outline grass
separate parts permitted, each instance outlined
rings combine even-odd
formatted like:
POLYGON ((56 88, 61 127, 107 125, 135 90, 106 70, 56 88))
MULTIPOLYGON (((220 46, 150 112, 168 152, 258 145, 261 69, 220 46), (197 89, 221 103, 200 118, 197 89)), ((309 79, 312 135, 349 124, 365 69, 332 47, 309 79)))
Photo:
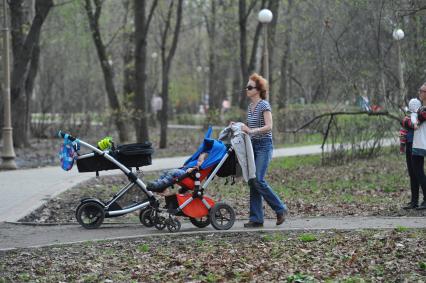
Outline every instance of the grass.
POLYGON ((148 245, 146 244, 142 244, 137 247, 137 248, 139 252, 145 253, 149 251, 150 249, 148 245))
POLYGON ((276 158, 271 161, 269 169, 280 169, 291 170, 307 166, 319 166, 321 163, 321 155, 305 155, 301 156, 295 156, 276 158))
POLYGON ((300 273, 296 273, 296 274, 291 275, 286 278, 287 282, 290 283, 308 283, 315 282, 313 277, 311 276, 300 273))
POLYGON ((398 232, 404 232, 409 230, 409 228, 402 226, 396 226, 398 227, 394 229, 398 232))
POLYGON ((299 240, 303 242, 310 242, 317 241, 317 237, 315 235, 308 233, 304 233, 306 234, 303 234, 299 236, 299 240))

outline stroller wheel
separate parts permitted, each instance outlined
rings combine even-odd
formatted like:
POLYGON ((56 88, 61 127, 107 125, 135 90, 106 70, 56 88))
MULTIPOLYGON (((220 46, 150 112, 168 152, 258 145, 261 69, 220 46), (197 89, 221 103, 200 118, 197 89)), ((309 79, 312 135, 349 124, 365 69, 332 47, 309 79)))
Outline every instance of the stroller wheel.
POLYGON ((181 225, 180 221, 176 218, 170 218, 166 220, 166 226, 169 231, 173 233, 180 231, 181 225))
POLYGON ((206 216, 201 218, 193 218, 191 217, 189 218, 191 223, 195 226, 199 228, 203 228, 207 227, 211 223, 209 215, 206 216))
POLYGON ((216 203, 213 208, 212 207, 209 214, 210 216, 210 220, 213 227, 217 230, 226 230, 230 229, 233 225, 235 221, 235 213, 233 208, 229 205, 225 203, 216 203))
POLYGON ((141 210, 139 216, 140 222, 146 227, 152 227, 154 226, 154 222, 152 216, 152 214, 153 210, 149 208, 150 209, 141 210))
POLYGON ((105 216, 104 207, 102 207, 99 203, 95 202, 88 202, 81 204, 77 209, 76 214, 76 218, 79 224, 85 228, 88 229, 95 229, 99 227, 103 222, 105 216))
POLYGON ((166 218, 163 216, 158 216, 156 219, 155 224, 155 228, 157 228, 159 230, 163 230, 166 226, 166 218))

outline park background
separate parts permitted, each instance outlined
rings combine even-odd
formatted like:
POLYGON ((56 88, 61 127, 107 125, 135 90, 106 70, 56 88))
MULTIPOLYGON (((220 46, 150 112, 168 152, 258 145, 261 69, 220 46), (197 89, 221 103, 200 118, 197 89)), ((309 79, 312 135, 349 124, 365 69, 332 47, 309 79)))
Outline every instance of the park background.
POLYGON ((304 141, 321 143, 326 134, 330 138, 332 132, 341 137, 340 142, 349 136, 360 135, 365 139, 365 131, 370 129, 379 136, 395 134, 399 126, 396 117, 402 117, 406 99, 417 95, 417 90, 424 80, 424 22, 422 1, 271 1, 231 1, 12 1, 10 5, 11 59, 11 99, 14 146, 24 148, 33 143, 33 139, 50 138, 57 129, 66 130, 78 136, 96 139, 110 134, 119 142, 152 140, 157 148, 166 148, 175 143, 168 125, 226 125, 229 120, 244 120, 248 101, 242 90, 251 72, 257 72, 269 78, 270 87, 269 99, 273 107, 275 142, 280 144, 304 141), (320 114, 339 112, 385 112, 383 117, 368 119, 359 116, 333 117, 327 115, 304 128, 300 136, 295 136, 293 132, 320 114), (263 24, 257 19, 260 8, 269 8, 273 15, 271 23, 263 24), (268 61, 264 62, 266 48, 268 61), (353 120, 361 122, 351 126, 353 120))
MULTIPOLYGON (((185 0, 118 1, 110 0, 18 0, 2 2, 2 24, 6 6, 9 16, 2 34, 10 32, 11 78, 10 92, 15 160, 19 169, 59 164, 58 155, 60 141, 52 138, 59 128, 92 143, 111 135, 116 143, 151 141, 155 149, 154 158, 189 155, 197 148, 208 125, 215 125, 215 135, 232 120, 244 121, 248 101, 243 91, 250 73, 257 72, 268 77, 270 84, 270 100, 273 110, 275 147, 295 147, 312 144, 330 149, 320 155, 277 158, 272 161, 267 179, 290 209, 290 218, 305 217, 425 217, 425 211, 404 210, 400 207, 409 200, 409 183, 404 158, 397 147, 384 147, 389 140, 395 142, 407 100, 417 95, 419 86, 425 81, 425 19, 426 1, 392 0, 360 1, 340 0, 216 0, 207 1, 185 0), (258 12, 267 7, 273 14, 272 22, 265 24, 259 23, 258 12)), ((402 226, 391 230, 242 232, 238 234, 156 237, 132 240, 96 242, 4 252, 0 260, 0 282, 17 281, 80 281, 84 282, 177 281, 213 282, 218 281, 286 281, 291 282, 340 281, 347 282, 382 281, 425 281, 425 229, 411 229, 402 226)), ((127 180, 124 176, 104 176, 81 184, 52 199, 20 221, 51 225, 59 223, 75 224, 75 208, 80 198, 90 196, 107 199, 127 180)), ((240 179, 233 187, 220 182, 210 187, 209 195, 232 203, 240 222, 248 217, 248 188, 240 179)), ((140 225, 138 215, 128 215, 116 221, 140 225)), ((8 103, 3 94, 0 100, 1 111, 8 103)), ((149 180, 158 176, 156 172, 143 176, 149 180)), ((265 217, 273 219, 273 212, 267 208, 265 217)), ((3 126, 7 119, 5 110, 0 117, 3 126)), ((2 61, 7 48, 2 40, 2 61)), ((8 93, 1 79, 2 94, 8 93)), ((5 68, 1 67, 1 78, 5 77, 5 68)))

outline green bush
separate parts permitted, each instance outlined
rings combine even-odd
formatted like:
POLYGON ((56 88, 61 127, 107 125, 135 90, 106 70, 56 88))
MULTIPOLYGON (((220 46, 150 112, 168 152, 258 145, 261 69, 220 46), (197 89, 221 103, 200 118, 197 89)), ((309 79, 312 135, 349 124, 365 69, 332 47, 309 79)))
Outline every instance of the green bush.
POLYGON ((176 120, 178 124, 185 125, 195 125, 199 124, 198 120, 194 114, 177 114, 176 116, 176 120))
POLYGON ((223 116, 222 121, 223 119, 223 123, 227 125, 230 121, 236 121, 245 122, 246 120, 246 111, 241 109, 237 107, 231 107, 227 112, 222 115, 223 116))

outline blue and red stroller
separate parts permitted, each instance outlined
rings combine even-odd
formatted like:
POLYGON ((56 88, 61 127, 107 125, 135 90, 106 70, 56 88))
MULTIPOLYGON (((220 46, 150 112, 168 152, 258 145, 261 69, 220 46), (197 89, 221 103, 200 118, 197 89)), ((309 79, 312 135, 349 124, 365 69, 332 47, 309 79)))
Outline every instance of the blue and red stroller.
POLYGON ((73 157, 77 162, 78 172, 98 172, 104 170, 119 169, 128 177, 129 181, 124 187, 109 200, 105 202, 95 198, 87 198, 82 200, 76 211, 76 219, 84 228, 91 229, 98 228, 103 222, 104 218, 120 216, 140 209, 139 219, 143 225, 149 227, 155 227, 160 230, 167 228, 171 232, 178 232, 182 226, 177 216, 188 217, 192 224, 200 228, 206 227, 211 224, 216 230, 226 230, 231 228, 235 221, 235 212, 231 206, 222 202, 216 202, 212 199, 204 195, 204 191, 215 176, 224 177, 235 175, 236 167, 236 158, 232 147, 227 147, 220 141, 209 138, 212 132, 211 127, 206 134, 203 142, 195 153, 184 163, 187 164, 196 161, 201 152, 209 152, 208 156, 198 170, 183 175, 166 185, 163 189, 176 185, 180 186, 179 192, 173 195, 165 197, 166 207, 161 209, 159 199, 149 190, 144 182, 131 169, 136 168, 138 173, 141 166, 151 165, 151 157, 153 150, 150 143, 124 145, 104 151, 72 136, 61 132, 57 135, 65 139, 65 144, 70 144, 76 153, 73 157), (134 203, 127 207, 121 207, 117 202, 129 189, 136 186, 146 195, 146 199, 138 203, 134 203), (80 145, 93 151, 86 154, 80 154, 80 145))

